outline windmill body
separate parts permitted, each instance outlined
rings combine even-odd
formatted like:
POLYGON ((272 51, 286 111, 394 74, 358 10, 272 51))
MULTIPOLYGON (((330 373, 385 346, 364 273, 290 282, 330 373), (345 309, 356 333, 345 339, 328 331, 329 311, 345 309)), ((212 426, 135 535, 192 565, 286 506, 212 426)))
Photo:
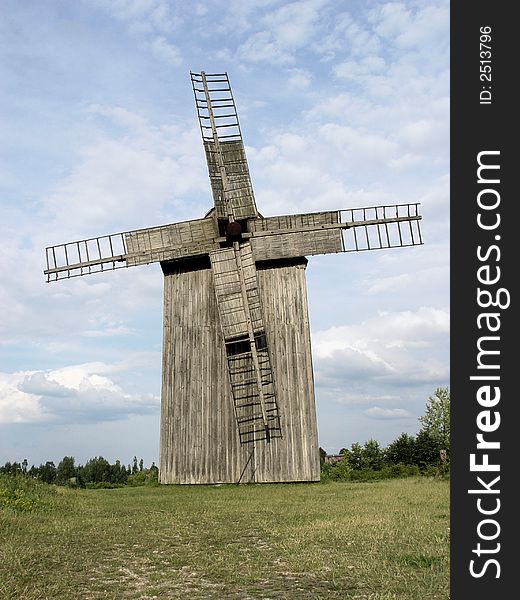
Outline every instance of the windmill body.
POLYGON ((227 75, 199 73, 191 76, 215 205, 205 218, 47 247, 47 279, 51 281, 122 267, 160 262, 164 276, 163 364, 161 402, 160 479, 162 483, 286 482, 319 480, 320 473, 305 270, 309 255, 421 245, 418 204, 406 204, 263 218, 257 211, 234 100, 227 75))
MULTIPOLYGON (((165 483, 205 483, 251 481, 310 481, 319 479, 319 464, 308 316, 305 283, 305 264, 302 260, 289 264, 284 263, 268 268, 257 268, 259 295, 265 311, 265 333, 275 388, 280 423, 272 428, 270 443, 266 442, 256 398, 244 398, 255 393, 254 385, 250 381, 244 385, 236 384, 234 399, 228 370, 242 374, 242 380, 251 379, 251 358, 243 352, 227 356, 209 261, 165 263, 163 359, 163 373, 160 457, 160 478, 165 483), (251 423, 256 423, 258 440, 250 433, 251 423), (241 409, 236 406, 252 404, 241 409)), ((243 341, 236 345, 248 346, 243 341)))

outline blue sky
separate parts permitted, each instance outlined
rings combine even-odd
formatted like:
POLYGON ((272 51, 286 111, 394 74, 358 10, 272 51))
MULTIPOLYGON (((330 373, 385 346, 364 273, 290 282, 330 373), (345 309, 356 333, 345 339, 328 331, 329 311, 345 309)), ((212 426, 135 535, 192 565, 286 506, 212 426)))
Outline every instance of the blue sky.
POLYGON ((443 0, 398 2, 314 0, 280 1, 181 2, 176 0, 3 1, 0 7, 0 211, 0 462, 26 459, 35 464, 73 454, 80 463, 95 455, 129 462, 135 454, 149 463, 158 459, 162 326, 162 273, 157 264, 46 284, 44 278, 44 248, 48 245, 203 216, 211 206, 211 194, 188 71, 228 72, 237 104, 258 207, 266 215, 421 201, 425 246, 409 249, 311 257, 307 269, 320 446, 331 452, 374 437, 385 446, 402 432, 417 433, 428 396, 449 380, 449 2, 443 0))

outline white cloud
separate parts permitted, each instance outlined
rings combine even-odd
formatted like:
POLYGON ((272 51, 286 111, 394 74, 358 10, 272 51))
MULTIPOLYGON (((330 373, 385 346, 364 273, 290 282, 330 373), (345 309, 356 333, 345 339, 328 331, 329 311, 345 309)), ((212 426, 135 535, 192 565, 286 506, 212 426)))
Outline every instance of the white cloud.
POLYGON ((256 63, 263 62, 279 65, 293 64, 295 60, 295 51, 310 44, 316 36, 320 26, 319 21, 320 11, 328 4, 328 0, 298 0, 298 1, 285 4, 264 15, 256 25, 260 27, 259 31, 249 34, 246 40, 237 47, 236 56, 239 60, 256 63))
MULTIPOLYGON (((51 227, 57 230, 68 231, 72 237, 87 237, 105 234, 120 221, 123 213, 127 229, 161 224, 162 213, 173 208, 183 208, 183 196, 194 191, 205 189, 209 203, 210 197, 198 132, 194 123, 189 123, 186 128, 169 124, 153 125, 142 116, 120 106, 89 105, 88 113, 96 118, 98 127, 87 141, 78 149, 79 161, 67 177, 51 193, 45 201, 46 212, 53 218, 51 227), (119 127, 122 131, 117 135, 108 133, 112 127, 119 127)), ((183 214, 177 214, 175 220, 182 220, 183 214)), ((201 204, 200 214, 206 209, 201 204)))
POLYGON ((328 3, 327 0, 300 0, 298 1, 285 4, 276 10, 266 15, 263 21, 271 33, 272 37, 280 46, 288 48, 296 48, 308 43, 313 37, 320 10, 328 3))
POLYGON ((314 51, 328 61, 332 60, 339 55, 344 55, 346 51, 353 55, 363 55, 380 51, 382 44, 378 36, 362 23, 357 21, 354 16, 347 12, 343 12, 336 15, 328 27, 319 40, 313 46, 314 51))
POLYGON ((46 371, 33 371, 9 373, 0 373, 0 423, 54 422, 73 423, 89 423, 123 419, 132 414, 148 414, 157 412, 159 399, 151 394, 141 394, 129 393, 107 376, 125 367, 98 362, 82 364, 46 371))
POLYGON ((333 71, 336 76, 341 78, 358 80, 361 76, 372 75, 376 73, 380 73, 384 71, 386 67, 385 60, 381 57, 373 55, 363 57, 360 61, 349 60, 334 66, 333 71))
POLYGON ((111 0, 109 3, 104 0, 90 0, 94 5, 105 11, 115 18, 124 22, 128 23, 132 31, 139 32, 147 32, 152 30, 165 31, 170 31, 178 25, 180 20, 177 11, 171 10, 175 7, 167 0, 111 0))
POLYGON ((237 51, 238 56, 243 60, 251 62, 266 62, 278 65, 282 65, 291 64, 294 60, 292 54, 277 42, 269 32, 262 31, 253 34, 243 43, 239 47, 237 51))
POLYGON ((379 348, 402 348, 409 349, 428 346, 435 337, 444 337, 449 331, 449 315, 448 311, 431 307, 422 307, 414 311, 406 311, 389 313, 381 312, 376 316, 355 325, 348 325, 337 327, 333 327, 325 331, 318 331, 313 334, 314 355, 318 358, 330 357, 336 350, 354 350, 365 355, 371 360, 375 360, 374 356, 369 353, 372 345, 379 348))
POLYGON ((18 372, 12 373, 4 373, 0 372, 0 423, 11 423, 36 422, 45 419, 45 415, 36 397, 19 389, 18 385, 29 373, 18 372))
POLYGON ((391 409, 387 408, 383 408, 375 406, 364 411, 365 415, 371 418, 380 419, 397 419, 408 418, 412 417, 409 411, 399 408, 395 408, 391 409))
POLYGON ((395 142, 387 139, 383 136, 357 130, 352 127, 329 123, 321 127, 318 134, 327 142, 329 142, 344 160, 348 160, 349 168, 354 169, 357 167, 368 168, 376 168, 380 165, 385 165, 398 156, 398 148, 395 142))
POLYGON ((335 399, 337 403, 350 406, 362 406, 367 404, 396 402, 400 398, 394 394, 378 395, 365 392, 355 392, 347 390, 343 390, 335 399))
POLYGON ((313 333, 313 356, 316 384, 319 397, 331 402, 353 406, 364 404, 400 400, 415 404, 425 389, 435 388, 448 382, 449 374, 446 363, 447 349, 444 344, 449 326, 448 312, 425 306, 415 311, 400 311, 380 314, 357 324, 335 327, 313 333))
POLYGON ((289 72, 288 85, 293 88, 298 89, 298 90, 308 88, 312 81, 312 74, 308 70, 304 69, 290 69, 289 72))
POLYGON ((111 17, 125 24, 129 33, 140 39, 145 40, 144 47, 150 48, 153 55, 168 64, 177 67, 183 64, 182 54, 178 46, 166 37, 177 33, 185 20, 183 4, 177 5, 165 0, 113 0, 107 3, 103 0, 91 0, 95 6, 103 10, 111 17))
POLYGON ((183 62, 183 60, 179 48, 173 44, 169 43, 164 37, 160 36, 153 39, 150 43, 153 53, 167 62, 175 66, 180 66, 183 62))
POLYGON ((402 48, 408 50, 415 48, 422 50, 430 43, 437 43, 439 39, 445 44, 445 33, 449 26, 449 6, 445 3, 434 5, 425 5, 415 10, 407 7, 404 3, 394 2, 388 2, 374 9, 371 13, 370 17, 374 24, 375 30, 380 37, 386 40, 390 40, 402 48))

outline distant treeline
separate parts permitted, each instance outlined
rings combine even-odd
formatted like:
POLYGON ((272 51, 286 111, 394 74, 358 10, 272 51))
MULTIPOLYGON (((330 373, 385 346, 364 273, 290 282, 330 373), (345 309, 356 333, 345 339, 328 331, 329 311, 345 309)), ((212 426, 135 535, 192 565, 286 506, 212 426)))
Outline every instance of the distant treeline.
POLYGON ((124 465, 118 460, 113 464, 101 456, 90 459, 83 465, 76 465, 74 457, 66 456, 57 465, 52 461, 48 461, 44 464, 29 467, 26 459, 21 462, 6 462, 0 469, 0 474, 11 475, 25 475, 49 484, 65 485, 71 487, 118 487, 126 485, 153 485, 158 483, 158 469, 153 461, 150 467, 145 468, 143 459, 138 460, 135 455, 132 464, 124 465))
POLYGON ((356 442, 349 448, 341 448, 339 455, 330 456, 320 447, 320 454, 322 479, 339 481, 344 480, 349 481, 379 479, 420 475, 438 475, 445 476, 449 475, 449 450, 443 447, 440 442, 426 433, 422 432, 415 437, 404 433, 400 436, 386 448, 382 448, 376 440, 370 439, 362 445, 356 442))
POLYGON ((435 475, 448 476, 450 467, 450 393, 447 387, 437 389, 434 396, 430 396, 426 404, 425 414, 419 418, 422 426, 416 437, 403 433, 386 448, 382 448, 376 440, 370 439, 362 445, 357 442, 352 444, 350 448, 342 448, 338 456, 330 456, 320 447, 320 456, 322 467, 322 478, 326 480, 365 480, 416 475, 435 475))

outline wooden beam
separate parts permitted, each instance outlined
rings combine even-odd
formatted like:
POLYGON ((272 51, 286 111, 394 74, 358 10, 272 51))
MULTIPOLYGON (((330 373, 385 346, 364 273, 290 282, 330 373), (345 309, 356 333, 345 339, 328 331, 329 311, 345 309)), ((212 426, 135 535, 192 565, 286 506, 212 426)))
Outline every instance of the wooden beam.
POLYGON ((123 262, 127 259, 127 255, 118 255, 111 257, 88 261, 81 262, 62 266, 61 267, 51 268, 44 270, 44 274, 48 275, 52 274, 84 268, 102 264, 110 263, 115 262, 123 262))
POLYGON ((247 233, 242 235, 243 238, 260 237, 286 234, 291 233, 302 233, 323 230, 344 229, 348 229, 356 227, 389 223, 415 221, 421 220, 422 216, 406 216, 404 217, 398 217, 377 219, 367 220, 353 221, 338 223, 320 224, 283 229, 271 230, 260 230, 247 233))

